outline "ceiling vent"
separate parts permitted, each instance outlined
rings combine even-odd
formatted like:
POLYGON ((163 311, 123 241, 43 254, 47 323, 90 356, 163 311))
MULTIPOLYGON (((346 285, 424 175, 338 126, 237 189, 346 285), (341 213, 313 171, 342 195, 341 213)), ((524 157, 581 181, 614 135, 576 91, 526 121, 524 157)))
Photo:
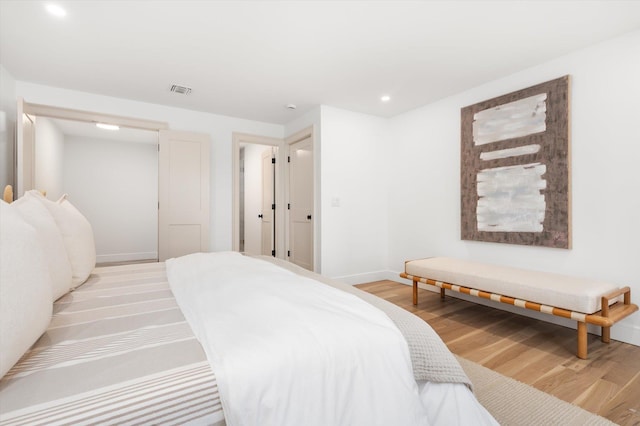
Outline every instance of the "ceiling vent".
POLYGON ((175 93, 187 95, 191 93, 192 89, 189 87, 184 86, 175 84, 173 84, 170 89, 171 92, 175 92, 175 93))

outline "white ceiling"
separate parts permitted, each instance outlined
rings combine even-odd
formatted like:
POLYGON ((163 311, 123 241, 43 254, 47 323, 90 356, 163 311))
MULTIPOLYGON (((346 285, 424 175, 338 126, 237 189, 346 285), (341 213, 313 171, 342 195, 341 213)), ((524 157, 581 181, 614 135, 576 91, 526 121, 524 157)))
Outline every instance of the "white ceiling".
POLYGON ((384 117, 390 117, 640 27, 640 1, 324 1, 58 1, 69 12, 65 18, 56 18, 45 12, 43 1, 0 0, 0 62, 16 79, 48 85, 274 123, 286 123, 317 105, 325 104, 384 117), (172 83, 190 86, 194 90, 188 97, 168 92, 172 83), (379 100, 383 93, 393 97, 387 104, 379 100), (299 107, 294 111, 284 108, 291 102, 299 107))

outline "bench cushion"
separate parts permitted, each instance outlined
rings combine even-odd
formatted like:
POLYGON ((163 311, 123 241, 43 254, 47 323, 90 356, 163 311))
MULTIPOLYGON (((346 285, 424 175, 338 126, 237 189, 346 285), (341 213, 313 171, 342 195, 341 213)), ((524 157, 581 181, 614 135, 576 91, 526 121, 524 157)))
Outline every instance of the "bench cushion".
POLYGON ((557 274, 499 266, 457 259, 441 257, 434 257, 425 259, 410 261, 405 264, 405 272, 410 275, 446 282, 511 297, 578 312, 589 314, 595 313, 601 309, 601 296, 619 288, 611 283, 557 274))

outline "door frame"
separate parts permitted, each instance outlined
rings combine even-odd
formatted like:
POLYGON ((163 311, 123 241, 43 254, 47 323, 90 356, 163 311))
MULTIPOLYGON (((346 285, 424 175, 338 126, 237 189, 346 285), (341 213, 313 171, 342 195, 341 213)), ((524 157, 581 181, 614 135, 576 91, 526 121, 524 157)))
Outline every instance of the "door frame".
POLYGON ((26 102, 23 98, 19 97, 18 100, 23 102, 23 108, 24 112, 32 115, 95 123, 99 122, 118 125, 122 127, 136 128, 136 129, 156 131, 169 129, 168 123, 164 122, 121 116, 90 111, 80 110, 26 102))
MULTIPOLYGON (((157 131, 170 129, 168 123, 162 122, 94 112, 32 103, 27 102, 21 97, 17 98, 19 116, 16 119, 16 125, 21 127, 22 119, 22 114, 78 121, 92 123, 104 123, 145 130, 157 131)), ((35 188, 24 188, 24 174, 22 136, 22 130, 17 128, 15 150, 16 164, 14 165, 15 199, 21 197, 25 191, 35 188)))
POLYGON ((26 190, 32 189, 35 181, 35 117, 32 113, 25 111, 25 102, 20 96, 17 100, 16 135, 14 150, 14 195, 16 199, 22 196, 26 190), (28 132, 24 121, 27 120, 31 123, 28 132), (25 147, 29 147, 26 151, 30 158, 25 158, 25 147))
MULTIPOLYGON (((16 135, 14 146, 14 157, 16 162, 14 165, 14 181, 16 190, 14 192, 15 199, 19 198, 27 191, 35 188, 24 188, 24 169, 22 123, 22 115, 31 115, 37 117, 43 117, 54 118, 77 121, 89 123, 98 123, 113 124, 124 127, 158 132, 158 147, 159 145, 159 134, 161 130, 169 130, 169 124, 164 122, 128 117, 82 110, 78 110, 54 106, 26 102, 23 97, 18 97, 17 102, 16 135)), ((159 255, 159 229, 157 230, 158 244, 158 257, 159 255)), ((31 170, 35 166, 33 163, 36 159, 32 158, 31 170)), ((160 188, 158 184, 158 200, 160 188)), ((161 219, 158 215, 158 225, 161 219)))
POLYGON ((261 159, 261 184, 262 194, 261 211, 262 219, 260 222, 260 233, 262 237, 261 244, 261 254, 266 255, 272 254, 275 250, 276 236, 277 229, 275 221, 276 210, 271 207, 275 204, 276 186, 275 172, 276 168, 274 147, 264 148, 260 155, 261 159), (269 227, 270 241, 270 248, 265 247, 265 216, 268 212, 271 212, 270 222, 266 222, 271 224, 269 227), (265 203, 265 194, 271 192, 271 196, 267 203, 265 203))
POLYGON ((275 202, 276 206, 275 215, 276 233, 275 237, 276 241, 275 248, 277 258, 286 259, 286 234, 285 229, 286 225, 285 218, 285 166, 288 153, 285 148, 285 144, 283 139, 243 133, 233 132, 232 137, 232 251, 239 251, 239 164, 240 144, 247 143, 277 147, 275 174, 276 184, 275 202))
MULTIPOLYGON (((320 262, 320 228, 321 224, 319 195, 320 195, 319 185, 320 181, 320 158, 318 146, 315 136, 316 128, 314 124, 288 136, 284 139, 286 148, 286 153, 287 159, 290 155, 290 149, 292 145, 310 137, 312 148, 314 169, 313 176, 313 237, 313 271, 319 272, 321 267, 320 262)), ((285 186, 286 202, 289 202, 290 196, 289 180, 290 176, 290 169, 287 161, 285 169, 285 186)), ((287 210, 284 220, 286 224, 285 231, 285 239, 287 246, 289 250, 289 240, 290 236, 289 221, 289 211, 287 210)))

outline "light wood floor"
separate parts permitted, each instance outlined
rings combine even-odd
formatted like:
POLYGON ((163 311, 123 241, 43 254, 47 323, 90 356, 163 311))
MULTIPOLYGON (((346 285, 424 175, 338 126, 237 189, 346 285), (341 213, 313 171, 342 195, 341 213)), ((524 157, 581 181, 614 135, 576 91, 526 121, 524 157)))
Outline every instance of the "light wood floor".
POLYGON ((612 340, 608 345, 601 342, 598 336, 589 335, 587 360, 580 360, 575 355, 577 339, 575 330, 447 296, 445 300, 441 302, 439 294, 419 289, 419 305, 412 306, 412 287, 391 281, 379 281, 356 286, 361 289, 385 299, 417 315, 427 321, 441 337, 453 353, 567 401, 622 425, 640 425, 640 347, 612 340))

